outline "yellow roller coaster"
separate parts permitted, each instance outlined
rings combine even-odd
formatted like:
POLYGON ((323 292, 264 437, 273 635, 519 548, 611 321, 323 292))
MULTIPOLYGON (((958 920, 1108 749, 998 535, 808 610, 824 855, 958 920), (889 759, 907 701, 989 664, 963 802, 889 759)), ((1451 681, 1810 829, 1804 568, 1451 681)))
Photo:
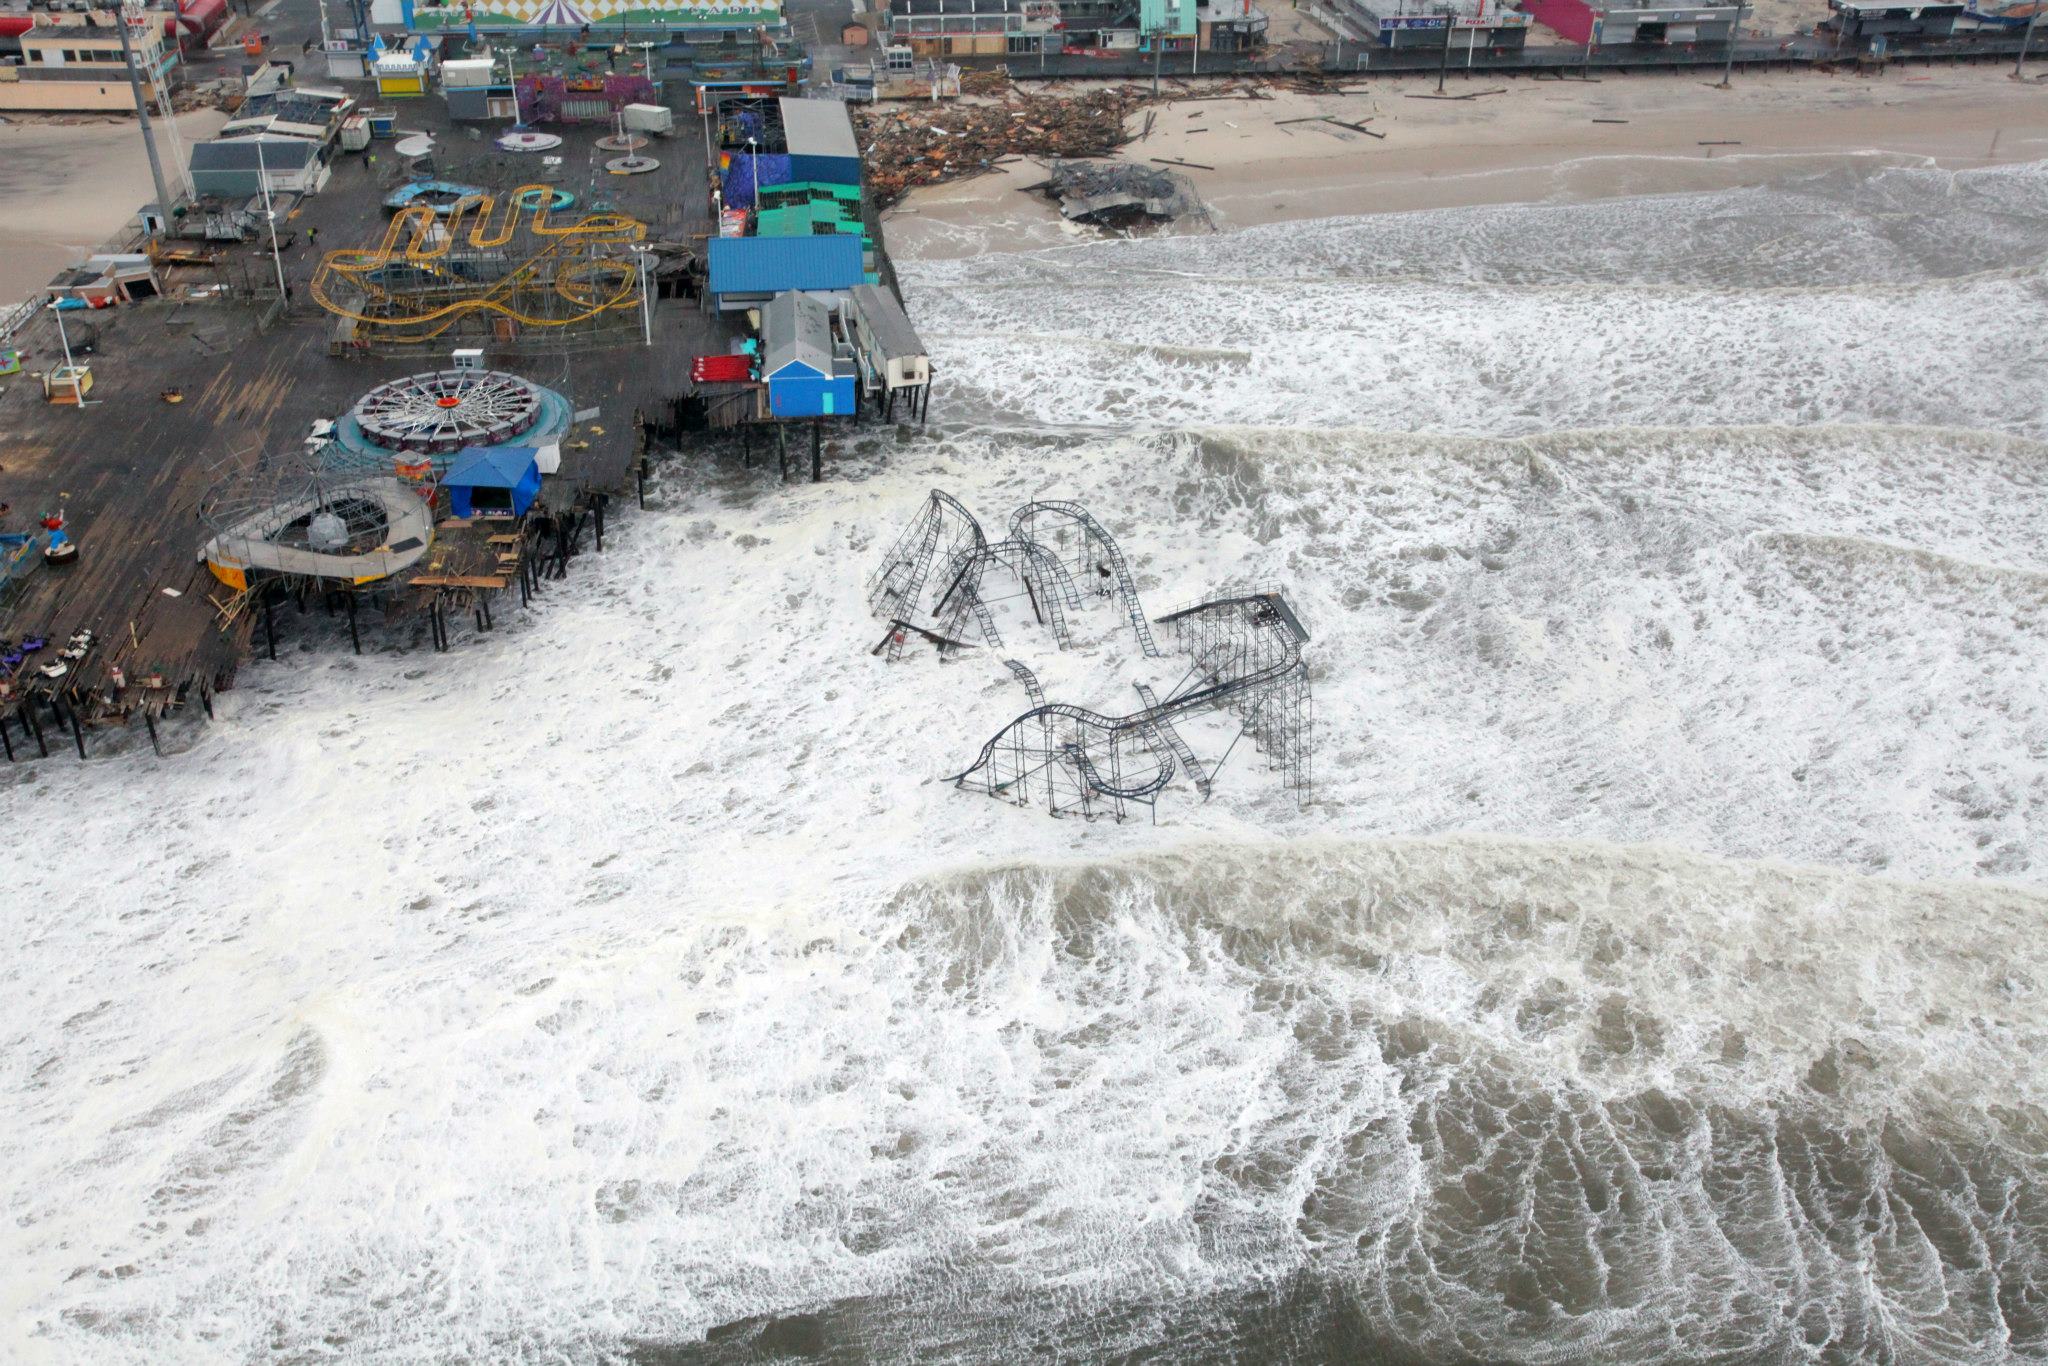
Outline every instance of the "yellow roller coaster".
POLYGON ((470 315, 490 313, 527 326, 558 328, 584 322, 608 311, 638 308, 643 285, 635 258, 608 253, 645 240, 646 225, 619 213, 588 214, 561 225, 550 220, 549 204, 557 193, 553 186, 524 185, 502 198, 488 193, 459 203, 444 223, 429 205, 413 205, 400 210, 375 248, 333 250, 324 255, 310 285, 314 299, 329 312, 375 328, 381 340, 407 342, 431 340, 470 315), (476 252, 494 252, 518 239, 523 218, 532 253, 494 278, 483 280, 484 260, 449 256, 460 240, 476 252))

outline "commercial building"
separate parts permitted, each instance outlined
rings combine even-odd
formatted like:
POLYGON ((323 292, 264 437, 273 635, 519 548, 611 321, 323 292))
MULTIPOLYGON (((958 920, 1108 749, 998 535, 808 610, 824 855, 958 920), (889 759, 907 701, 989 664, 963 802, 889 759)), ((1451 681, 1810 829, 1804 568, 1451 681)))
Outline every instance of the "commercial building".
POLYGON ((1454 54, 1471 50, 1506 50, 1524 47, 1532 20, 1531 15, 1497 0, 1478 0, 1448 14, 1444 5, 1412 0, 1372 0, 1332 0, 1339 14, 1385 47, 1438 49, 1448 45, 1454 54))
POLYGON ((217 139, 195 145, 190 152, 189 173, 197 195, 239 201, 264 193, 266 180, 270 194, 312 193, 324 186, 330 170, 320 157, 320 147, 310 140, 259 135, 230 139, 217 139))
POLYGON ((767 385, 769 413, 775 419, 851 416, 857 412, 857 369, 850 344, 835 336, 831 309, 825 301, 805 292, 791 291, 775 295, 763 309, 761 329, 762 377, 767 385))
POLYGON ((751 237, 713 238, 708 244, 708 290, 721 312, 760 307, 778 294, 791 290, 839 292, 865 282, 862 244, 856 236, 836 234, 805 237, 751 237))
POLYGON ((1697 8, 1662 6, 1602 9, 1595 26, 1595 41, 1598 46, 1725 44, 1737 36, 1743 11, 1741 4, 1697 8))
POLYGON ((889 41, 917 57, 988 56, 1034 54, 1042 50, 1058 53, 1062 45, 1060 5, 1053 0, 891 0, 888 13, 889 41))
MULTIPOLYGON (((0 66, 0 111, 68 112, 77 111, 121 112, 134 109, 134 102, 116 16, 110 12, 91 12, 80 15, 35 14, 36 25, 20 36, 20 65, 0 66)), ((130 24, 129 39, 136 71, 146 96, 153 103, 167 94, 177 62, 177 51, 166 44, 162 24, 151 15, 130 24)))
POLYGON ((1876 38, 1891 42, 1945 38, 1951 35, 1966 9, 1963 3, 1895 4, 1872 0, 1828 0, 1833 16, 1829 22, 1845 43, 1860 47, 1876 38))

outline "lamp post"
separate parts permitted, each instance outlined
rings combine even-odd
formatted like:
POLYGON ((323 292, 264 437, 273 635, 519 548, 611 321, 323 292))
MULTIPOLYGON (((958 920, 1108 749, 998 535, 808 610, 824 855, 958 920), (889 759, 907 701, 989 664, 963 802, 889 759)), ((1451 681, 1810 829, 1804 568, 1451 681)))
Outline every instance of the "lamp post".
POLYGON ((263 151, 263 136, 259 134, 254 138, 259 166, 259 180, 263 197, 265 218, 268 225, 274 264, 281 302, 288 299, 275 226, 276 215, 272 206, 272 200, 263 151))
POLYGON ((1443 19, 1443 36, 1437 93, 1441 95, 1445 92, 1445 84, 1455 26, 1456 11, 1446 6, 1441 12, 1443 19))
POLYGON ((758 156, 756 139, 750 136, 746 139, 748 148, 753 191, 753 209, 757 215, 760 210, 760 189, 758 167, 758 156))
POLYGON ((74 372, 74 361, 68 345, 68 337, 63 318, 63 310, 57 305, 62 301, 52 300, 51 309, 55 315, 60 338, 60 344, 64 357, 67 374, 74 372))
POLYGON ((640 279, 644 345, 652 347, 651 325, 651 298, 648 260, 651 249, 645 244, 635 243, 632 248, 636 256, 636 269, 640 279))
POLYGON ((2035 28, 2041 18, 2043 0, 2037 0, 2028 22, 2023 31, 2022 42, 2017 56, 2013 75, 2013 79, 2023 79, 2023 68, 2035 28))

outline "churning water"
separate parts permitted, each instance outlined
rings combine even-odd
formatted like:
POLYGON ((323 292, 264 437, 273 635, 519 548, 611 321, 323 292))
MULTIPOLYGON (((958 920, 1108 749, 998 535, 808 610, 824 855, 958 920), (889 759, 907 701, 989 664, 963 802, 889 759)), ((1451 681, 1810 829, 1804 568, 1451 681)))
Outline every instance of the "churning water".
MULTIPOLYGON (((1168 1357, 1361 1361, 2025 1361, 2048 1353, 2048 1126, 2039 1061, 2048 1038, 2048 715, 2048 415, 2041 394, 2048 172, 1848 171, 1716 195, 1406 215, 913 266, 910 293, 942 380, 929 439, 866 435, 816 488, 693 457, 535 612, 444 657, 404 641, 356 660, 316 617, 166 764, 140 753, 12 768, 0 796, 16 890, 0 964, 1 1335, 7 1356, 74 1361, 1168 1357), (1209 803, 1172 788, 1154 825, 1063 822, 940 784, 1027 701, 994 658, 875 660, 860 586, 875 557, 936 485, 995 521, 1032 496, 1077 498, 1118 534, 1155 611, 1231 582, 1278 582, 1309 624, 1320 751, 1305 807, 1239 747, 1209 803)), ((1011 638, 1066 701, 1129 710, 1127 628, 1099 609, 1068 656, 1021 628, 1011 638)))

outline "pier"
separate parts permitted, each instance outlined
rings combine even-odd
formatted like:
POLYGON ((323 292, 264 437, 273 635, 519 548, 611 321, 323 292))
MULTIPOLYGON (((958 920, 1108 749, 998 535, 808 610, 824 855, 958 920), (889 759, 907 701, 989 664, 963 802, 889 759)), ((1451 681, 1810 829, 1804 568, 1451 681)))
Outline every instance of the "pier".
MULTIPOLYGON (((432 140, 428 157, 400 155, 389 140, 334 155, 324 190, 278 204, 277 218, 237 243, 174 238, 118 244, 153 256, 155 298, 103 308, 32 311, 2 342, 21 351, 22 373, 0 383, 0 486, 12 509, 2 530, 27 534, 0 599, 8 665, 0 671, 0 734, 10 759, 50 753, 60 743, 88 756, 94 731, 141 719, 154 739, 163 717, 211 708, 252 650, 275 657, 285 622, 315 608, 347 619, 354 649, 377 624, 425 621, 437 650, 466 628, 493 630, 510 592, 527 602, 587 547, 602 551, 607 511, 620 498, 644 499, 651 448, 691 430, 727 427, 788 452, 790 418, 770 410, 765 376, 697 385, 691 358, 740 354, 749 314, 715 312, 702 302, 706 246, 718 236, 713 193, 715 119, 676 97, 675 131, 626 148, 610 122, 549 123, 544 151, 509 150, 497 141, 505 125, 458 124, 438 97, 404 104, 406 133, 432 140), (313 554, 277 555, 241 574, 233 552, 201 557, 255 514, 222 510, 333 434, 315 434, 382 387, 446 368, 464 351, 471 365, 560 394, 573 414, 548 446, 560 465, 517 515, 454 516, 445 496, 434 504, 431 546, 391 573, 399 519, 372 514, 357 539, 382 555, 373 574, 336 569, 313 554), (386 211, 386 198, 423 178, 479 190, 483 201, 386 211), (73 363, 91 374, 77 401, 52 401, 45 388, 62 383, 67 342, 73 363), (41 563, 47 517, 78 550, 70 564, 41 563), (602 241, 573 237, 572 226, 602 220, 602 241), (485 283, 474 271, 490 260, 504 283, 485 283)), ((818 479, 825 427, 871 411, 859 403, 797 422, 818 479)), ((408 472, 403 453, 370 448, 384 482, 408 472)), ((422 457, 429 482, 447 477, 448 451, 422 457)))

